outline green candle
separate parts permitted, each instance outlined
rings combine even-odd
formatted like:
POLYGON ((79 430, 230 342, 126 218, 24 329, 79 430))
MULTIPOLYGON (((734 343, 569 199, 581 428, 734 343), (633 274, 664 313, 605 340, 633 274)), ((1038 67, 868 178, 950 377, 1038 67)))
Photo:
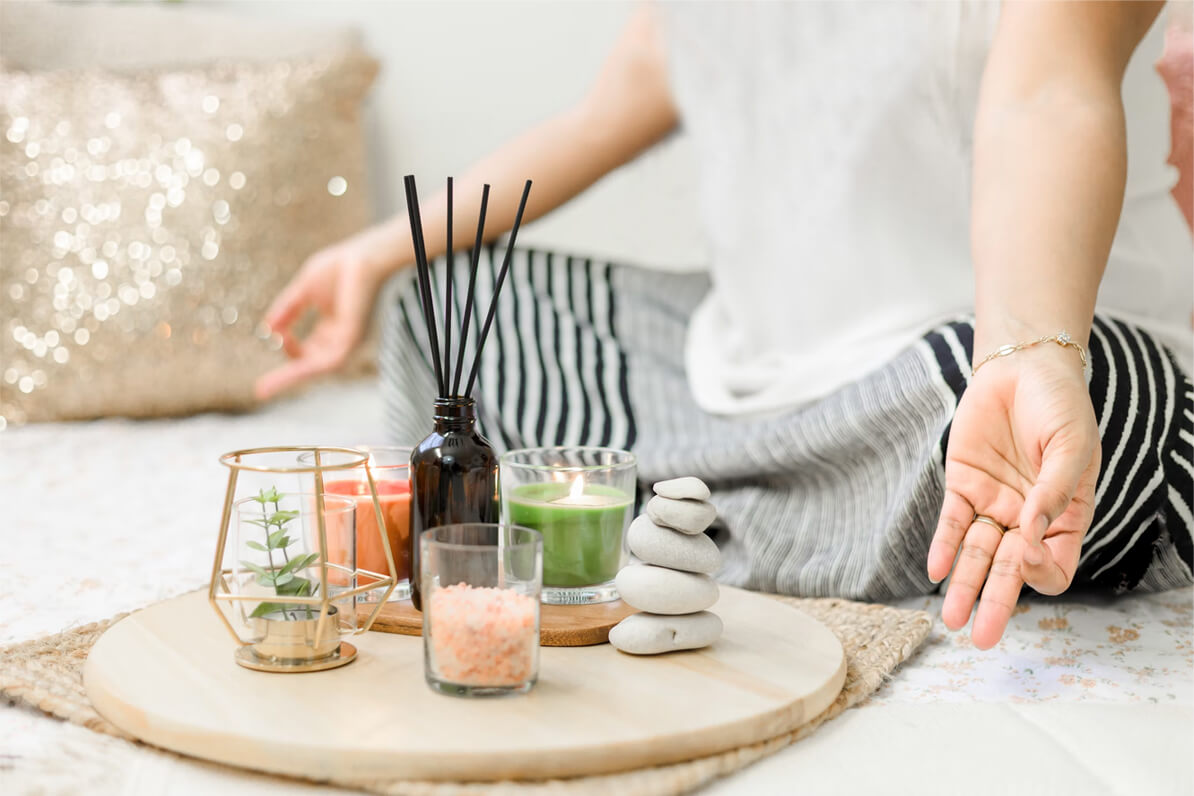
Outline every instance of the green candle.
POLYGON ((579 478, 572 483, 550 482, 526 484, 515 487, 511 493, 508 508, 509 522, 539 531, 543 537, 543 582, 545 586, 574 587, 605 583, 615 577, 621 564, 624 532, 633 504, 633 496, 613 487, 594 484, 587 485, 579 478))

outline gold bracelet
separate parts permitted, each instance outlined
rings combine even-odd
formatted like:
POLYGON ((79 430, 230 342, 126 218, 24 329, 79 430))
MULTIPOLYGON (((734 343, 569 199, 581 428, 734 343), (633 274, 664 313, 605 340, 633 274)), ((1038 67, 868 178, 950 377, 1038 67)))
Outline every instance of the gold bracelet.
POLYGON ((1010 345, 1004 345, 994 351, 973 367, 971 375, 973 377, 983 365, 995 359, 1006 357, 1025 349, 1046 343, 1053 342, 1062 347, 1072 347, 1079 353, 1084 370, 1087 364, 1088 359, 1086 351, 1081 344, 1073 340, 1067 331, 1063 330, 1057 334, 1046 336, 1033 340, 1010 345))

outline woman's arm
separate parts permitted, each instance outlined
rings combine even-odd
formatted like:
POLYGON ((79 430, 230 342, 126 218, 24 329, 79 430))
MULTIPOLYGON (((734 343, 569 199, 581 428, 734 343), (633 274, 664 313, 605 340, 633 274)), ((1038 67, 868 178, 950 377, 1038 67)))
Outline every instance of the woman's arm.
POLYGON ((1098 289, 1120 214, 1126 173, 1125 127, 1120 87, 1129 58, 1164 3, 1153 2, 1006 2, 984 76, 975 128, 972 239, 976 286, 976 357, 981 357, 1002 344, 1067 329, 1079 342, 1086 343, 1098 289))
MULTIPOLYGON (((665 54, 649 7, 642 7, 633 15, 586 96, 575 106, 520 135, 471 166, 465 174, 455 180, 454 195, 464 217, 475 219, 472 202, 479 202, 482 184, 492 184, 486 220, 486 241, 497 238, 512 226, 525 179, 534 180, 523 223, 531 222, 562 205, 617 168, 626 164, 674 130, 678 117, 668 87, 665 54)), ((445 253, 446 200, 441 190, 429 202, 421 201, 428 258, 445 253)), ((403 213, 388 222, 404 257, 394 267, 414 261, 409 249, 409 223, 403 213)), ((472 247, 476 228, 459 222, 454 225, 454 246, 458 249, 472 247)))
MULTIPOLYGON (((985 73, 976 121, 972 208, 972 252, 976 282, 975 363, 999 347, 1066 331, 1084 347, 1088 342, 1095 301, 1121 209, 1126 171, 1125 131, 1120 86, 1129 57, 1159 11, 1161 3, 1127 2, 1005 2, 985 73)), ((928 563, 929 576, 938 581, 953 571, 942 613, 946 626, 956 629, 968 623, 976 598, 981 598, 972 633, 976 645, 986 648, 999 641, 1025 582, 1041 593, 1058 594, 1071 584, 1091 520, 1101 452, 1096 422, 1079 355, 1071 348, 1046 343, 988 363, 973 378, 954 416, 945 463, 946 495, 928 563), (1014 530, 1005 533, 974 518, 981 513, 1014 530)))
MULTIPOLYGON (((454 246, 459 252, 472 246, 475 236, 475 213, 483 182, 492 184, 486 221, 486 240, 497 238, 511 227, 525 179, 535 181, 523 221, 531 221, 555 209, 613 170, 633 159, 676 127, 678 117, 668 87, 665 55, 650 8, 644 7, 635 12, 586 96, 577 104, 496 149, 455 180, 454 193, 457 217, 454 227, 454 246)), ((267 312, 265 323, 281 337, 290 360, 257 380, 256 393, 265 399, 319 374, 339 368, 361 338, 376 292, 386 277, 414 261, 409 222, 402 212, 390 219, 312 256, 267 312), (315 308, 322 316, 310 335, 300 341, 290 329, 308 308, 315 308)), ((421 201, 427 255, 432 258, 446 251, 446 203, 442 192, 421 201)))

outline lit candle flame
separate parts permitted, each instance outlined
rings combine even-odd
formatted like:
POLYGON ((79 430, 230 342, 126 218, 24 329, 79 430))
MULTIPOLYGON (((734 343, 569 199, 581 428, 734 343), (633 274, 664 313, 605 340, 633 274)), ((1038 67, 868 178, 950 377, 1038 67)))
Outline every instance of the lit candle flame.
POLYGON ((555 505, 589 508, 600 508, 615 504, 617 500, 609 495, 597 494, 585 494, 586 483, 583 476, 577 476, 572 482, 568 493, 548 502, 555 505))

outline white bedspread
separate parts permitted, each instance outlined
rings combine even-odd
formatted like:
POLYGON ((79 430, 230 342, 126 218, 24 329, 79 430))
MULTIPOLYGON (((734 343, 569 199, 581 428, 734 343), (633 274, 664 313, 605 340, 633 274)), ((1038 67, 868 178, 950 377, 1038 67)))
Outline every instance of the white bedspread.
MULTIPOLYGON (((805 741, 709 789, 717 794, 854 793, 979 793, 1188 794, 1194 792, 1190 751, 1194 746, 1194 595, 1189 590, 1112 599, 1094 594, 1024 601, 1000 647, 985 653, 974 648, 967 637, 936 626, 928 643, 865 705, 848 712, 805 741)), ((210 568, 226 473, 216 460, 226 450, 266 444, 365 444, 384 440, 384 425, 373 382, 324 386, 258 413, 238 416, 206 415, 175 421, 106 421, 18 428, 0 433, 0 499, 4 556, 0 561, 0 644, 26 640, 130 610, 202 585, 210 568)), ((0 706, 0 793, 238 794, 329 791, 158 756, 13 706, 0 706)), ((938 613, 941 599, 929 596, 902 603, 938 613)))

